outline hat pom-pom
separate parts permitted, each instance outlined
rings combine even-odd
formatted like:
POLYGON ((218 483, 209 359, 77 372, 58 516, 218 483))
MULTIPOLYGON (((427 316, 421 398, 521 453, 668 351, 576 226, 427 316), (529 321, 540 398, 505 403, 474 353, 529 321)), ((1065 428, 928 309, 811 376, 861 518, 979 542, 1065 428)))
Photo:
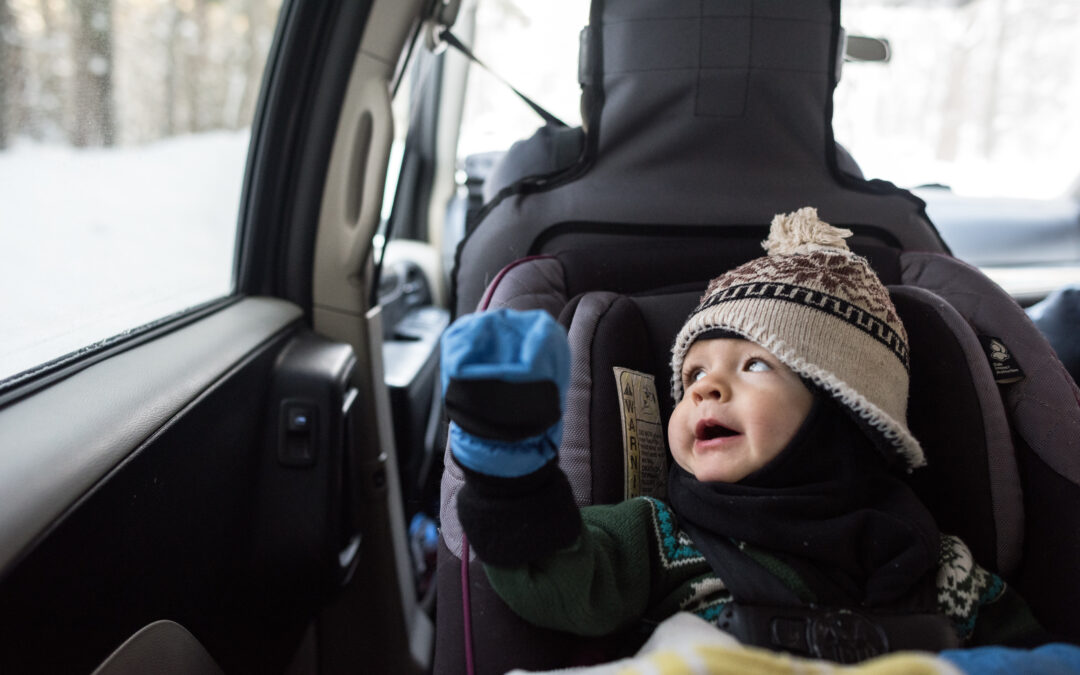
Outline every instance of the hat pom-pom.
POLYGON ((761 244, 770 255, 798 255, 824 249, 849 250, 844 239, 852 235, 851 230, 835 227, 819 219, 816 208, 812 207, 804 207, 792 213, 776 215, 772 221, 769 237, 761 244))

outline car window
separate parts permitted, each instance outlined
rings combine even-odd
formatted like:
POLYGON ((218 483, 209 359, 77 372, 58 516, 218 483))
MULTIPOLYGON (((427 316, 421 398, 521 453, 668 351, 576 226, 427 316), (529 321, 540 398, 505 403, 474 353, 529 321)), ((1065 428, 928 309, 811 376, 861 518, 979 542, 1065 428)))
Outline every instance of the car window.
MULTIPOLYGON (((498 75, 509 82, 570 126, 577 126, 581 123, 579 107, 580 87, 577 80, 579 33, 588 22, 589 3, 578 0, 480 0, 476 3, 475 36, 472 44, 473 52, 498 75)), ((463 118, 458 147, 458 157, 490 151, 505 150, 515 141, 529 137, 544 121, 493 74, 473 65, 469 73, 463 118)))
POLYGON ((146 2, 135 0, 87 0, 76 2, 0 0, 0 290, 0 381, 116 339, 147 325, 233 293, 237 218, 251 123, 281 0, 146 2))
POLYGON ((835 95, 834 127, 837 140, 848 148, 867 176, 884 178, 908 188, 931 183, 949 187, 954 194, 985 197, 1053 198, 1065 194, 1080 175, 1080 87, 1076 86, 1080 71, 1075 44, 1080 35, 1080 4, 1072 0, 955 0, 951 2, 887 2, 883 0, 843 0, 843 22, 848 33, 887 38, 893 55, 888 63, 847 63, 835 95))

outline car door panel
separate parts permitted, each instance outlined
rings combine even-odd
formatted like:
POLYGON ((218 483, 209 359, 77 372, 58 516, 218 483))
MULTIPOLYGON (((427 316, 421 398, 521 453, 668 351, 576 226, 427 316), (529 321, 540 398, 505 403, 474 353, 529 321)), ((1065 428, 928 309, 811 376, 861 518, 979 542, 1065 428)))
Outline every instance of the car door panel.
POLYGON ((0 511, 0 570, 4 570, 31 541, 98 480, 237 361, 264 339, 300 316, 298 309, 286 303, 267 298, 239 303, 176 332, 88 367, 57 384, 0 410, 0 493, 5 494, 6 507, 0 511))
POLYGON ((160 619, 172 619, 190 630, 227 672, 270 672, 284 669, 318 607, 341 580, 325 572, 336 568, 340 547, 326 542, 346 534, 340 523, 344 413, 328 414, 318 391, 345 392, 352 348, 303 334, 299 309, 276 299, 247 299, 182 329, 95 365, 0 412, 5 502, 3 540, 6 564, 0 590, 0 672, 88 672, 140 627, 160 619), (278 462, 279 416, 283 401, 298 400, 314 406, 323 434, 312 464, 296 467, 278 462), (307 532, 307 539, 289 539, 289 533, 307 532), (280 487, 293 477, 291 491, 280 487))
POLYGON ((121 645, 94 671, 91 675, 140 675, 153 672, 157 675, 223 675, 223 671, 200 643, 183 627, 173 621, 161 620, 144 627, 121 645))

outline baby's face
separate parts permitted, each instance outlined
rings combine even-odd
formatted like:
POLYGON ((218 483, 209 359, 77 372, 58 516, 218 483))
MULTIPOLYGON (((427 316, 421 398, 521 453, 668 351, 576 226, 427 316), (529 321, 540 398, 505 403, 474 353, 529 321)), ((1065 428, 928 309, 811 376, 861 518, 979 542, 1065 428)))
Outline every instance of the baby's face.
POLYGON ((683 363, 682 378, 684 396, 673 412, 668 425, 669 444, 675 461, 700 481, 736 482, 765 465, 789 444, 811 408, 813 396, 796 374, 765 349, 747 340, 722 338, 699 340, 692 345, 683 363))

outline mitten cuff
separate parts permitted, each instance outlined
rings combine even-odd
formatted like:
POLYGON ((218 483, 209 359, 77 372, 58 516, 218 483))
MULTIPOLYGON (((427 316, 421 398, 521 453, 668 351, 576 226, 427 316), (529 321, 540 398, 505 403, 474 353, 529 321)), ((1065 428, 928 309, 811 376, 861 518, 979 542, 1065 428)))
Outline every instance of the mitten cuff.
POLYGON ((548 380, 517 382, 491 378, 483 379, 461 379, 451 377, 447 385, 444 397, 447 416, 468 433, 478 437, 504 441, 514 441, 537 436, 562 419, 560 392, 555 382, 548 380))
POLYGON ((489 565, 507 567, 528 563, 552 554, 573 544, 581 532, 581 518, 566 477, 554 461, 549 461, 538 470, 520 477, 502 478, 481 474, 463 467, 466 480, 457 497, 458 517, 471 545, 482 561, 489 565))
POLYGON ((462 429, 455 421, 449 424, 449 438, 453 456, 462 467, 478 473, 501 478, 522 477, 535 472, 555 458, 557 446, 552 439, 561 436, 562 421, 559 421, 547 431, 536 436, 515 441, 503 441, 475 436, 462 429))

